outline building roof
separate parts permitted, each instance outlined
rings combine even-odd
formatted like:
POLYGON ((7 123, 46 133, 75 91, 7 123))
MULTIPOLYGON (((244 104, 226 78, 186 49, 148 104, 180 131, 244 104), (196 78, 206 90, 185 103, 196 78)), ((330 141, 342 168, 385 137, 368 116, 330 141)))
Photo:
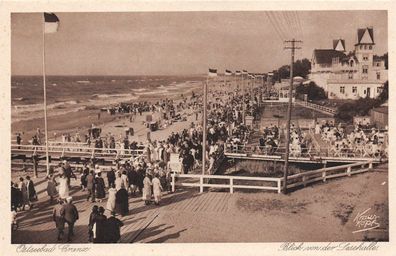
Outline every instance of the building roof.
POLYGON ((314 52, 314 57, 316 61, 316 63, 321 64, 332 64, 332 59, 338 57, 341 59, 347 56, 342 52, 331 49, 315 49, 314 52))
POLYGON ((380 106, 382 107, 373 108, 372 111, 381 113, 388 114, 388 106, 380 106))
POLYGON ((365 34, 366 30, 367 30, 371 39, 372 43, 374 43, 374 39, 373 28, 371 27, 366 27, 368 28, 358 29, 358 43, 356 44, 362 44, 360 43, 366 44, 363 42, 361 42, 363 37, 365 34))
POLYGON ((333 48, 335 51, 337 47, 339 43, 340 41, 341 43, 342 48, 345 52, 346 47, 345 49, 345 40, 343 39, 336 39, 338 40, 333 40, 333 48))

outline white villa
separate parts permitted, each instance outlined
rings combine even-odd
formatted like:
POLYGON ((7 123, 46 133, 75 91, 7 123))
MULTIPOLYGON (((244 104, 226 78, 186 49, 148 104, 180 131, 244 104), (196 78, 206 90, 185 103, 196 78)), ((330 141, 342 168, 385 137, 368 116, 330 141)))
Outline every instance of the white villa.
POLYGON ((346 53, 345 44, 345 40, 341 39, 333 40, 333 49, 314 49, 313 56, 311 62, 311 72, 309 78, 326 91, 330 99, 338 98, 339 99, 354 99, 367 97, 374 98, 380 94, 384 83, 388 80, 388 70, 385 69, 385 60, 373 54, 375 46, 374 39, 374 32, 372 27, 366 28, 357 30, 357 41, 353 52, 346 53))

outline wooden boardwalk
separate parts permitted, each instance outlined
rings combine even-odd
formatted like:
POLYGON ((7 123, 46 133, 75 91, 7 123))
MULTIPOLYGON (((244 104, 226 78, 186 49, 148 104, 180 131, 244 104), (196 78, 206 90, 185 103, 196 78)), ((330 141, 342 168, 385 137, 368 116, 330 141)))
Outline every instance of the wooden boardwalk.
MULTIPOLYGON (((188 212, 192 213, 207 212, 212 212, 223 213, 228 211, 231 201, 232 195, 228 193, 214 192, 200 194, 197 189, 190 189, 184 188, 171 194, 165 194, 160 206, 151 205, 146 206, 140 197, 133 197, 129 199, 129 204, 130 214, 124 217, 117 216, 123 221, 124 225, 121 229, 121 243, 128 243, 139 242, 139 237, 146 229, 155 228, 149 226, 158 216, 166 212, 188 212)), ((12 243, 59 243, 56 238, 57 234, 54 223, 52 220, 52 213, 53 205, 48 204, 49 199, 45 191, 46 182, 42 179, 35 180, 37 190, 39 194, 39 200, 32 209, 22 212, 18 212, 18 218, 19 228, 12 232, 12 243)), ((80 216, 74 227, 75 235, 71 243, 88 243, 88 221, 91 209, 94 204, 105 207, 106 201, 99 203, 86 202, 86 192, 81 191, 76 181, 72 180, 72 186, 71 193, 80 216)), ((111 214, 107 211, 104 213, 108 216, 111 214)), ((67 234, 67 224, 64 232, 67 234)), ((65 238, 61 243, 66 241, 65 238)))

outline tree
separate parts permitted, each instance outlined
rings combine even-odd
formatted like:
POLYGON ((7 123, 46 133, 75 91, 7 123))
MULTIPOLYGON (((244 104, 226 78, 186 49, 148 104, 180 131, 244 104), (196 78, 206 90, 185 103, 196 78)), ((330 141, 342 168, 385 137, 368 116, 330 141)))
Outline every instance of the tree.
POLYGON ((311 66, 311 62, 307 59, 305 58, 301 60, 297 60, 293 65, 294 76, 300 76, 304 78, 307 78, 310 72, 311 66))
POLYGON ((327 98, 324 89, 316 85, 316 83, 311 81, 308 85, 304 85, 302 84, 296 87, 296 93, 298 98, 303 99, 303 95, 306 94, 307 94, 308 100, 322 100, 327 98))

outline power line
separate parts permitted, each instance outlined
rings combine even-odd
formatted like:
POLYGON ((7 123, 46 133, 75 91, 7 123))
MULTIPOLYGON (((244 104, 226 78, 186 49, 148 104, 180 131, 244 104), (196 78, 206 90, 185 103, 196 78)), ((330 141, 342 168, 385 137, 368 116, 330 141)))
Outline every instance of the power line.
POLYGON ((272 25, 273 28, 275 32, 281 41, 285 40, 284 39, 284 38, 280 30, 279 30, 275 21, 271 16, 271 12, 266 12, 266 16, 267 14, 268 19, 272 25))

